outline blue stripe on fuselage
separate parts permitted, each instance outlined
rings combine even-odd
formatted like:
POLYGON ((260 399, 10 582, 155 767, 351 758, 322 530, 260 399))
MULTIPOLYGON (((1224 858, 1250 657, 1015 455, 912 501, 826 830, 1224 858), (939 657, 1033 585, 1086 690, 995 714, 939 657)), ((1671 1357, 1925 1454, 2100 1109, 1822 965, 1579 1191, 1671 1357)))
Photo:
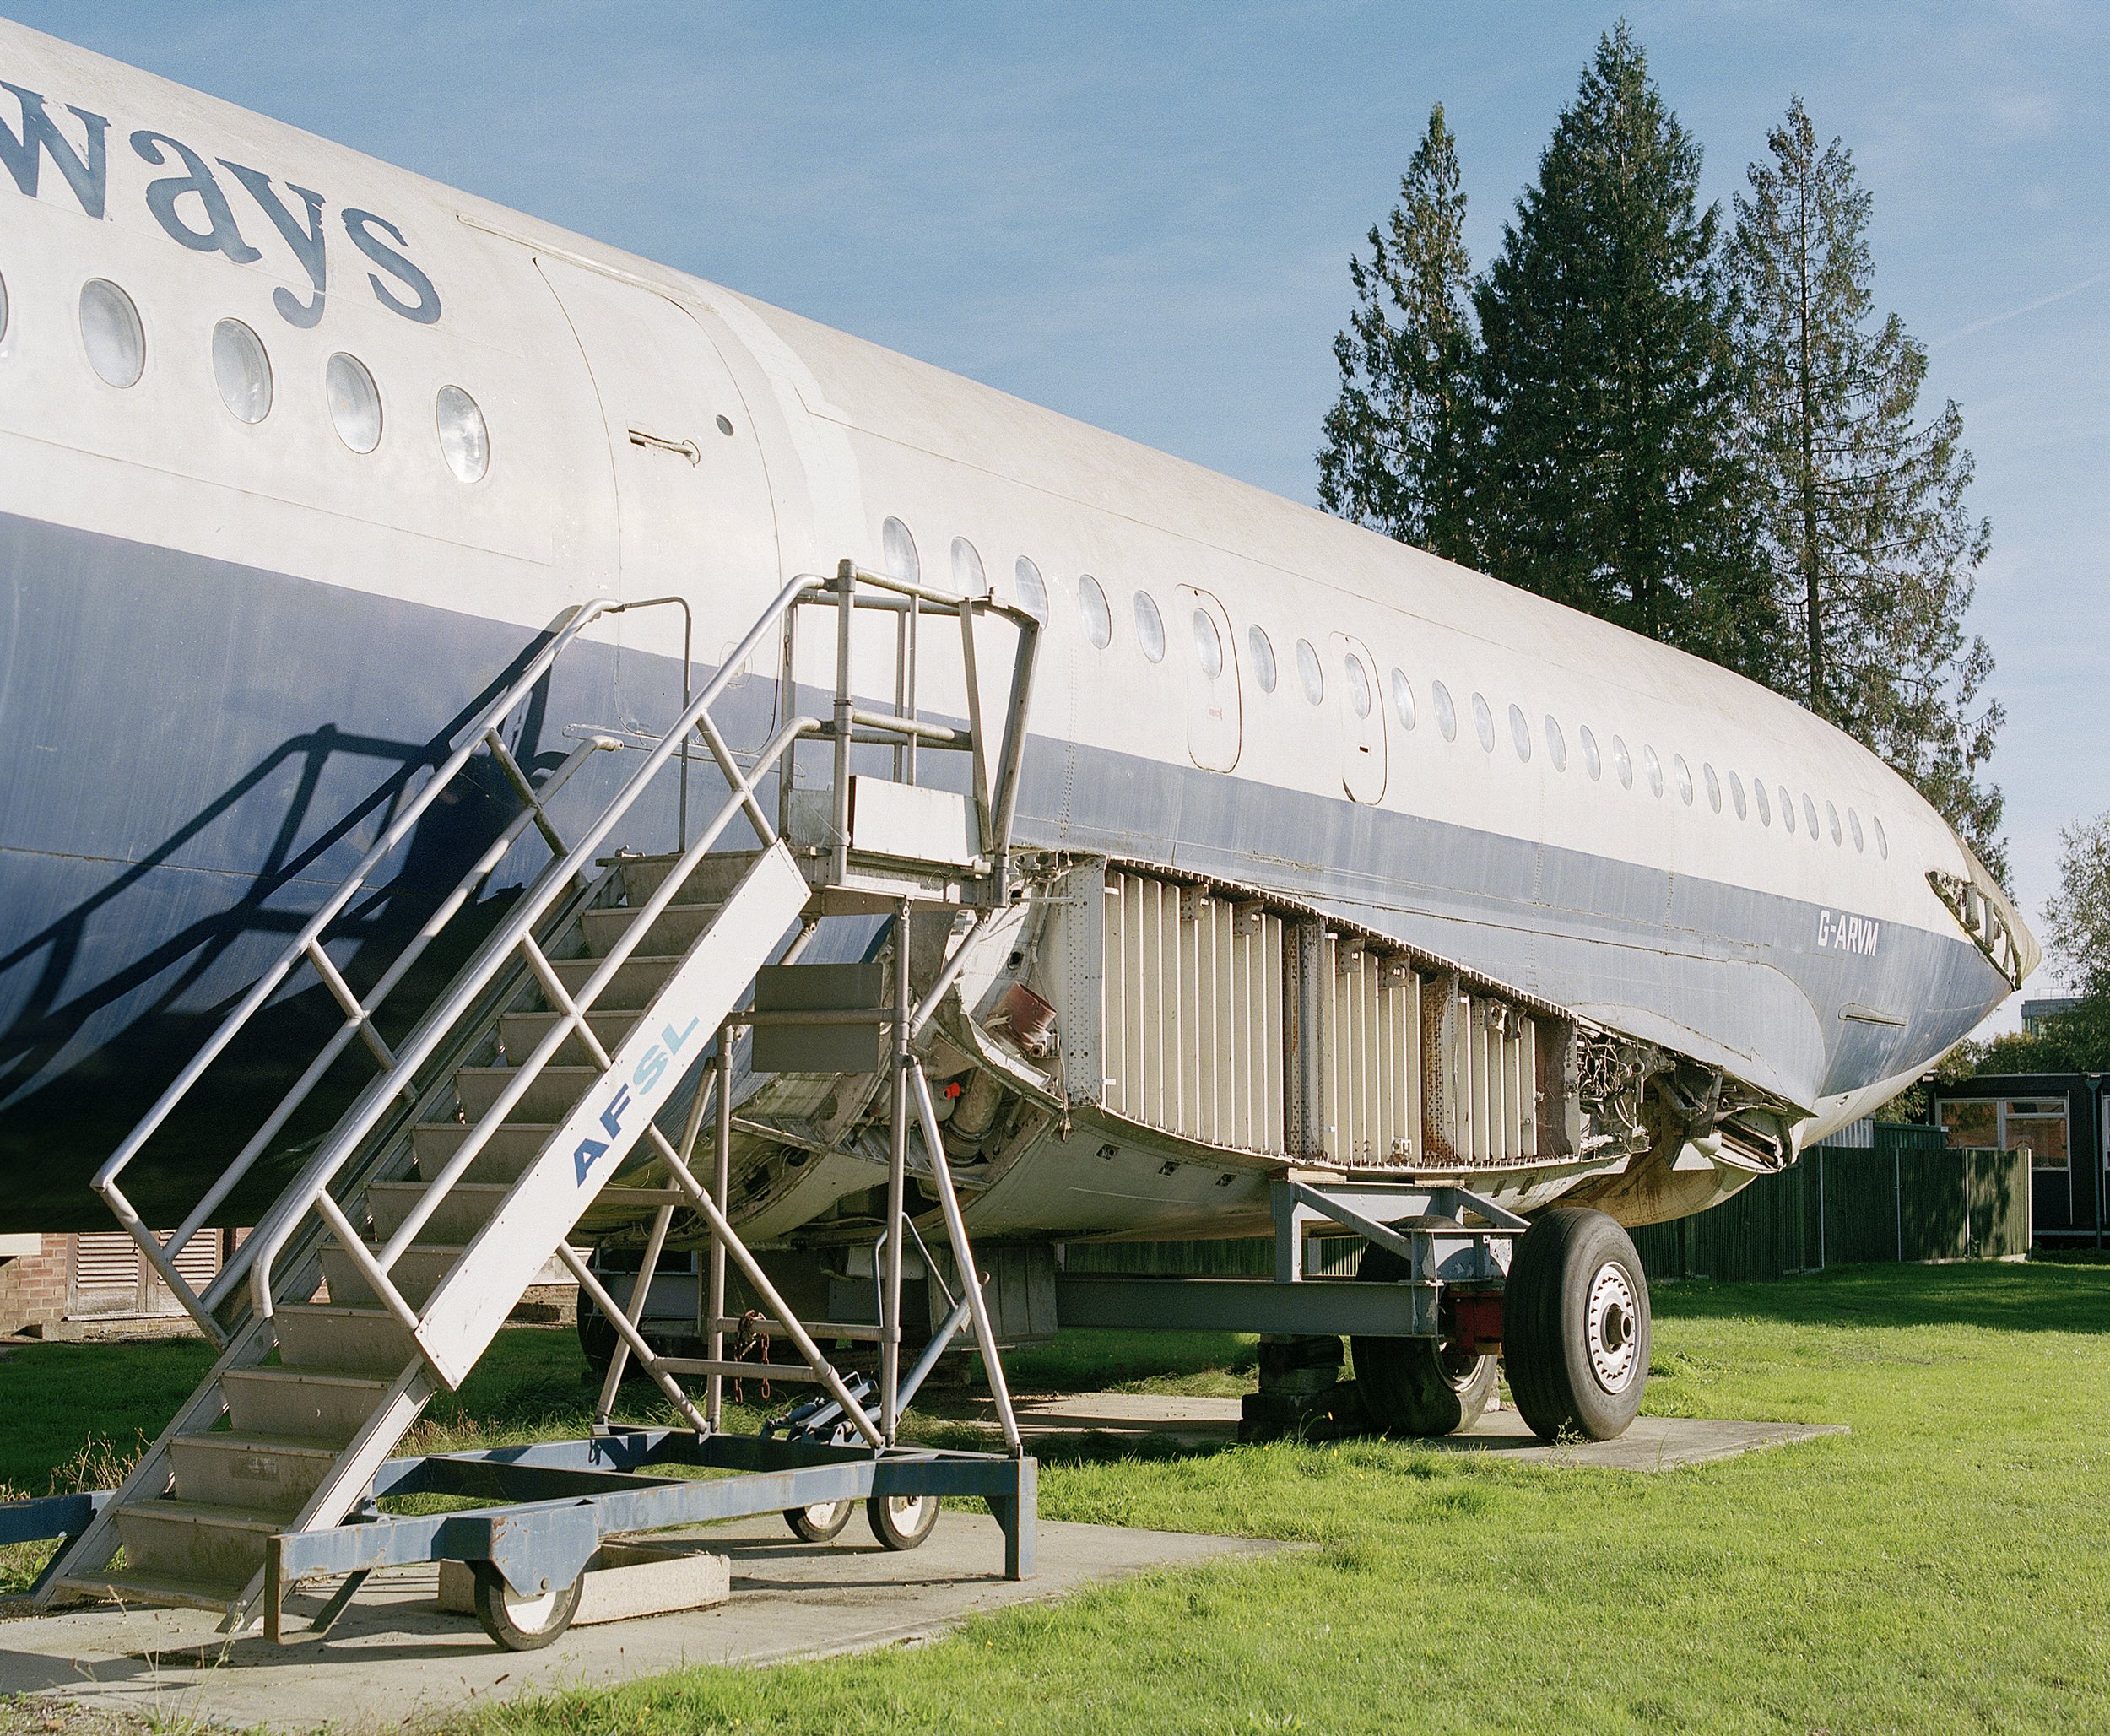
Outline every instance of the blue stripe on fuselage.
MULTIPOLYGON (((358 859, 441 738, 518 664, 534 636, 515 625, 0 514, 0 1229, 55 1229, 106 1223, 84 1182, 292 931, 358 859)), ((1148 859, 1284 890, 1612 1023, 1688 1031, 1708 1054, 1802 1101, 1888 1076, 1948 1046, 1996 998, 1989 965, 1968 945, 1892 926, 1876 959, 1817 950, 1815 908, 1796 901, 1141 757, 1036 738, 1028 749, 1021 840, 1148 859), (1848 1000, 1898 1009, 1908 1027, 1844 1024, 1837 1012, 1848 1000)), ((225 1157, 227 1125, 248 1132, 311 1049, 297 1041, 335 1021, 313 995, 288 1001, 144 1165, 182 1205, 225 1157)), ((361 912, 345 956, 355 975, 361 945, 384 960, 512 813, 511 793, 491 777, 435 806, 361 912)), ((677 666, 582 643, 517 732, 522 757, 554 762, 570 724, 663 727, 677 710, 677 666)), ((611 754, 567 790, 560 814, 586 817, 635 761, 611 754)), ((757 679, 733 695, 735 738, 760 740, 773 694, 757 679)), ((487 889, 485 920, 540 858, 526 850, 487 889)), ((268 1178, 228 1209, 239 1221, 272 1189, 268 1178)), ((652 850, 668 841, 631 828, 622 844, 652 850)))

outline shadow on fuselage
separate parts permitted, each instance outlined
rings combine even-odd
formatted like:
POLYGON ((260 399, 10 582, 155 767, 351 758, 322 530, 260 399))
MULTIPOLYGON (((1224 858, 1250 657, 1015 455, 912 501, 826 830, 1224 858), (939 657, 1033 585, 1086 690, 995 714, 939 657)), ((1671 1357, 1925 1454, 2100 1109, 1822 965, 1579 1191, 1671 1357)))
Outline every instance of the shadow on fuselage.
MULTIPOLYGON (((112 1220, 89 1179, 424 783, 454 735, 517 671, 503 673, 429 742, 407 742, 324 727, 287 739, 170 834, 123 864, 46 857, 37 866, 36 907, 65 906, 0 953, 0 987, 21 972, 29 981, 0 999, 0 1230, 109 1229, 112 1220), (252 841, 235 870, 202 871, 180 859, 208 832, 252 841), (386 775, 349 809, 327 811, 347 760, 381 762, 386 775), (231 900, 211 895, 231 882, 231 900)), ((180 1220, 259 1125, 344 1016, 312 970, 302 965, 223 1055, 143 1152, 122 1185, 149 1221, 164 1228, 180 1220)), ((363 996, 522 805, 496 761, 486 751, 473 757, 327 932, 332 960, 363 996)), ((392 1045, 497 922, 547 854, 533 830, 388 998, 377 1022, 392 1045)), ((273 1149, 214 1215, 218 1224, 248 1224, 285 1182, 300 1147, 325 1132, 376 1068, 364 1046, 354 1043, 284 1131, 273 1149)), ((512 751, 532 776, 558 763, 569 744, 542 751, 546 696, 538 692, 507 734, 512 751)))

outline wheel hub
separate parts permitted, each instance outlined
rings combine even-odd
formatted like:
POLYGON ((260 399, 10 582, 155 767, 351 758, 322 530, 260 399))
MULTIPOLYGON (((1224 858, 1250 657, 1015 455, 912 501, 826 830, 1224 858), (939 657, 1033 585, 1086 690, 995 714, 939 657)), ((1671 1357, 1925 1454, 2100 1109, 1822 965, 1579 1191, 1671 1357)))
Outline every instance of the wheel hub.
POLYGON ((1591 1281, 1588 1314, 1588 1349, 1593 1373, 1599 1384, 1608 1393, 1621 1393, 1631 1384, 1637 1371, 1639 1311, 1632 1280, 1622 1264, 1609 1261, 1599 1268, 1591 1281))
POLYGON ((544 1590, 536 1594, 524 1595, 515 1593, 507 1586, 502 1596, 507 1618, 523 1633, 538 1633, 549 1625, 555 1611, 560 1594, 556 1591, 544 1590))

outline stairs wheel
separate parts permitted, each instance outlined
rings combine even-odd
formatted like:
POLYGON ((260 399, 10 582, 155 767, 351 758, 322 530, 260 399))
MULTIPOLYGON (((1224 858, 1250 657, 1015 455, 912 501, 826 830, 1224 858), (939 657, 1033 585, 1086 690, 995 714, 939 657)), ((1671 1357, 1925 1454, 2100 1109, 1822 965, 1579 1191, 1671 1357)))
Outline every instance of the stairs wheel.
POLYGON ((884 1548, 898 1552, 915 1549, 928 1538, 936 1522, 941 1502, 938 1495, 874 1495, 868 1497, 866 1505, 868 1521, 874 1535, 884 1548))
POLYGON ((807 1543, 821 1544, 832 1541, 847 1526, 855 1509, 854 1499, 848 1498, 785 1510, 784 1516, 793 1533, 807 1543))
POLYGON ((533 1651, 548 1646, 567 1630, 577 1609, 583 1586, 583 1572, 567 1587, 528 1596, 511 1591, 494 1564, 482 1560, 470 1564, 474 1577, 473 1609, 479 1624, 500 1648, 511 1652, 533 1651))
MULTIPOLYGON (((1498 1371, 1495 1355, 1474 1356, 1455 1349, 1449 1341, 1423 1338, 1380 1338, 1356 1336, 1352 1340, 1355 1373, 1366 1412, 1383 1432, 1394 1436, 1438 1437, 1469 1430, 1483 1413, 1496 1391, 1498 1371)), ((1407 1262, 1392 1251, 1372 1243, 1364 1248, 1356 1275, 1364 1281, 1399 1282, 1411 1276, 1407 1262)), ((1404 1220, 1397 1229, 1456 1229, 1455 1220, 1423 1215, 1404 1220)))

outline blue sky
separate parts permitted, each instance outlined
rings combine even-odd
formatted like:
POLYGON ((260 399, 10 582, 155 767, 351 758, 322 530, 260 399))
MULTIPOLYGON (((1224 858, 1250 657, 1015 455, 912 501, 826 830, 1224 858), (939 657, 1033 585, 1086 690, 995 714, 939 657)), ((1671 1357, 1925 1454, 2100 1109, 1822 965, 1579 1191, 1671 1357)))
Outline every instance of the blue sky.
MULTIPOLYGON (((1388 4, 593 5, 112 0, 94 6, 0 0, 19 19, 517 207, 719 281, 1285 494, 1312 499, 1318 422, 1336 387, 1328 343, 1348 311, 1345 259, 1388 204, 1431 101, 1442 100, 1460 142, 1475 264, 1483 263, 1613 7, 1388 4)), ((1844 136, 1874 196, 1878 300, 1933 348, 1928 397, 1957 399, 1979 470, 1972 504, 1994 523, 1974 623, 1993 644, 2009 721, 1997 761, 2020 896, 2033 914, 2053 884, 2059 826, 2110 807, 2110 711, 2102 706, 2110 408, 2110 8, 2076 3, 1750 3, 1627 6, 1665 96, 1706 149, 1706 192, 1726 203, 1792 93, 1801 93, 1821 132, 1844 136)))

